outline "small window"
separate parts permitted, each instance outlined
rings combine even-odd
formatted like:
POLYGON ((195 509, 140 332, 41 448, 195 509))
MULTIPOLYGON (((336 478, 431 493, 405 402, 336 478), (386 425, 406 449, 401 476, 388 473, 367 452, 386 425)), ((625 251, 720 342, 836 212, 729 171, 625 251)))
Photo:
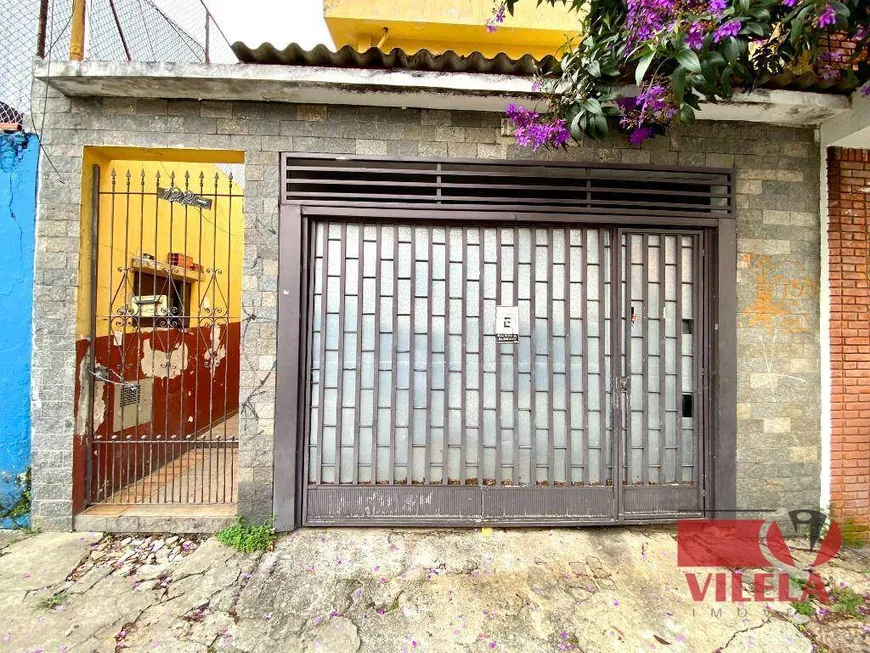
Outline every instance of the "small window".
POLYGON ((143 327, 188 328, 192 283, 175 277, 147 271, 135 273, 131 304, 138 326, 143 327))
POLYGON ((682 397, 681 416, 684 418, 693 418, 694 409, 693 394, 683 394, 682 397))

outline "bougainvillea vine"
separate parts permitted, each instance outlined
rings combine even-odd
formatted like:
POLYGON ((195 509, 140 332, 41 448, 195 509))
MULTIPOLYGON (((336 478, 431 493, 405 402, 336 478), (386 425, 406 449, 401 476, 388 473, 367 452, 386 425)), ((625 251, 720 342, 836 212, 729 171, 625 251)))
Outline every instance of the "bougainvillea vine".
MULTIPOLYGON (((547 98, 546 110, 532 111, 513 105, 506 111, 519 143, 533 148, 564 145, 570 138, 603 137, 615 123, 628 132, 631 143, 638 144, 664 131, 670 123, 692 123, 701 103, 728 100, 736 90, 750 90, 783 73, 798 75, 814 72, 824 83, 837 84, 840 90, 856 89, 870 77, 870 62, 867 55, 870 38, 870 3, 866 0, 538 0, 552 5, 563 4, 578 12, 581 34, 564 46, 558 72, 542 71, 533 87, 547 98), (624 95, 633 80, 636 91, 624 95), (831 48, 833 42, 851 44, 831 48)), ((496 31, 520 0, 498 0, 486 25, 487 31, 496 31)), ((870 83, 861 90, 870 96, 870 83)))

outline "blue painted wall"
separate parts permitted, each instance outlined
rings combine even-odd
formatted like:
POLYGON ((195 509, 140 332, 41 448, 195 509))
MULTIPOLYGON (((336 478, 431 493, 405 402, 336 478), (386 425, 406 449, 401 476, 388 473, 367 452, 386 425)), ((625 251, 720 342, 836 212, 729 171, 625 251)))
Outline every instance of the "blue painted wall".
MULTIPOLYGON (((37 176, 39 145, 36 135, 19 133, 0 133, 0 506, 5 508, 14 503, 21 493, 21 482, 30 462, 30 374, 33 271, 37 176)), ((0 520, 0 527, 12 526, 11 520, 0 520)), ((17 521, 20 526, 28 523, 25 517, 17 521)))

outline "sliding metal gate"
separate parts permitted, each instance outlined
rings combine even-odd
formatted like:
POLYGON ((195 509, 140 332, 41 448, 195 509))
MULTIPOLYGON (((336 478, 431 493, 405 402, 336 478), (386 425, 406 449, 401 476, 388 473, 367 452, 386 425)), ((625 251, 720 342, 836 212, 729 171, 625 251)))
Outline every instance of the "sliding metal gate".
MULTIPOLYGON (((569 524, 669 520, 710 510, 711 477, 715 472, 728 501, 733 491, 733 435, 712 436, 730 417, 714 407, 713 350, 730 370, 733 337, 720 341, 718 326, 732 324, 717 288, 734 283, 707 254, 722 243, 727 257, 733 244, 732 185, 730 171, 645 169, 535 162, 439 161, 287 154, 282 157, 282 290, 279 308, 279 391, 298 389, 299 413, 278 401, 279 432, 299 433, 299 451, 289 436, 281 451, 298 455, 301 523, 382 525, 569 524), (519 318, 516 342, 496 319, 514 314, 519 318), (281 356, 299 346, 299 361, 281 356)), ((295 492, 276 464, 279 504, 295 492)), ((729 386, 722 391, 727 405, 733 400, 729 386)))
POLYGON ((311 359, 311 407, 307 451, 307 514, 309 523, 356 520, 475 521, 611 521, 622 515, 698 512, 701 508, 702 397, 700 390, 702 330, 699 233, 632 232, 596 227, 374 224, 328 220, 317 222, 312 234, 311 359), (517 306, 519 315, 518 343, 499 343, 496 337, 496 306, 517 306), (614 299, 613 276, 618 273, 618 299, 614 299), (620 242, 615 262, 613 242, 620 242))

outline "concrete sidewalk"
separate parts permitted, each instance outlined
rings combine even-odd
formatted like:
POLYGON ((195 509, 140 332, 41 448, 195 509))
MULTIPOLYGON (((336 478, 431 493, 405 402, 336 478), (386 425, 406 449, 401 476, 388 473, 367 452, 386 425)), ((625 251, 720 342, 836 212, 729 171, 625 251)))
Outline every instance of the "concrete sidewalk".
MULTIPOLYGON (((826 622, 797 623, 784 603, 693 603, 682 569, 677 568, 673 529, 614 528, 610 529, 480 531, 304 530, 279 538, 273 551, 252 555, 240 554, 215 540, 168 536, 111 536, 89 533, 44 534, 28 537, 5 532, 0 539, 0 651, 30 652, 125 651, 383 653, 413 652, 692 651, 808 652, 822 647, 830 652, 870 650, 867 619, 830 617, 826 622)), ((867 556, 847 551, 822 571, 863 594, 870 591, 867 556)))

